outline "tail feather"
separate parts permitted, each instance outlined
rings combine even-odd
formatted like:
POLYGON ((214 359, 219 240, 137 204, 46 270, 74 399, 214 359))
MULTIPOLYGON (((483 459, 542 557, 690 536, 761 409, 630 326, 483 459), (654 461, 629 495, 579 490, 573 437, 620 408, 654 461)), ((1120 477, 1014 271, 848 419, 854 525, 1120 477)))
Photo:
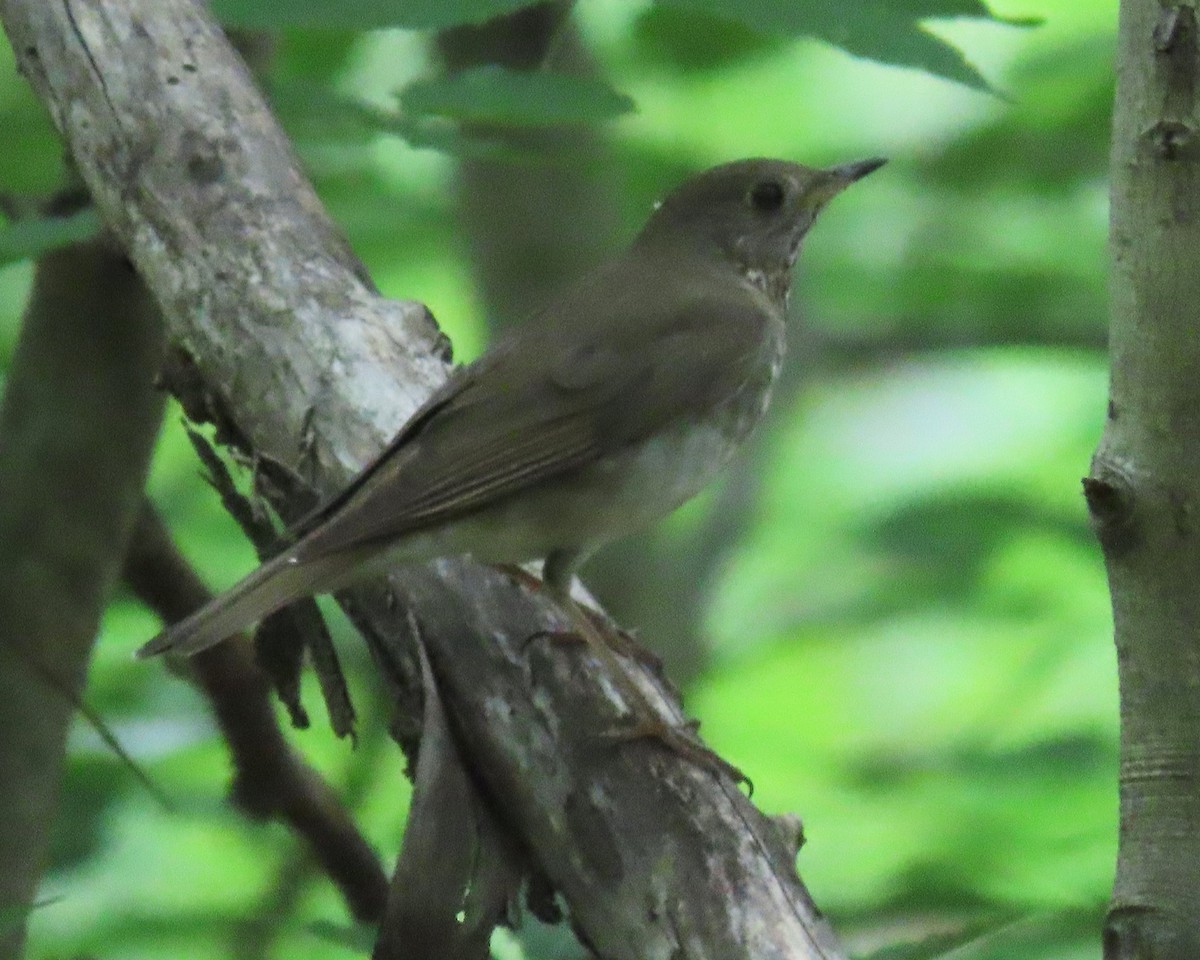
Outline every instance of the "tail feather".
POLYGON ((137 651, 137 658, 146 658, 168 652, 184 655, 192 655, 217 644, 239 631, 303 596, 329 589, 337 571, 346 568, 345 557, 335 556, 298 562, 293 550, 289 550, 259 567, 233 586, 184 619, 166 628, 137 651))

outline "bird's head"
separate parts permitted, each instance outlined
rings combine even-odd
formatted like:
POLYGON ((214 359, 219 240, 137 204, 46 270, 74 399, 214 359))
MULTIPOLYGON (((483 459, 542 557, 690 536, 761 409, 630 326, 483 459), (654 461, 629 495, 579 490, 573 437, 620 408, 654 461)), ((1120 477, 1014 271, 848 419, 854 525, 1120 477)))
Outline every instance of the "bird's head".
POLYGON ((885 160, 876 158, 821 169, 773 159, 748 159, 717 166, 690 178, 668 195, 657 208, 635 243, 708 256, 716 255, 734 263, 751 281, 780 296, 786 295, 790 271, 799 252, 802 239, 825 204, 846 187, 882 166, 885 160))

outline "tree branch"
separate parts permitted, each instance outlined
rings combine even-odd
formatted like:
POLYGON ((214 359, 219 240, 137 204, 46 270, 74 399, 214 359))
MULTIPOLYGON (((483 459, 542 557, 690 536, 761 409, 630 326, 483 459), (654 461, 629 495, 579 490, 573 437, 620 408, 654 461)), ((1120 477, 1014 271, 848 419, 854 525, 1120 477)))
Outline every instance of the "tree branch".
MULTIPOLYGON (((197 377, 174 381, 190 411, 210 413, 222 435, 246 453, 297 469, 325 494, 335 490, 383 444, 445 373, 441 340, 423 307, 380 300, 298 170, 291 150, 204 6, 191 0, 0 1, 0 13, 24 73, 46 102, 105 218, 129 249, 165 309, 172 340, 192 358, 197 377)), ((453 731, 500 816, 570 906, 573 924, 597 953, 611 960, 682 955, 694 958, 840 957, 844 954, 795 875, 794 854, 779 831, 730 784, 650 744, 611 745, 600 736, 621 717, 619 700, 577 649, 525 641, 557 620, 549 604, 496 573, 458 560, 444 560, 338 596, 366 637, 413 730, 418 718, 419 675, 396 596, 416 613, 453 731)), ((638 680, 668 711, 678 712, 650 675, 638 680)), ((277 504, 286 516, 295 509, 285 498, 277 504)))

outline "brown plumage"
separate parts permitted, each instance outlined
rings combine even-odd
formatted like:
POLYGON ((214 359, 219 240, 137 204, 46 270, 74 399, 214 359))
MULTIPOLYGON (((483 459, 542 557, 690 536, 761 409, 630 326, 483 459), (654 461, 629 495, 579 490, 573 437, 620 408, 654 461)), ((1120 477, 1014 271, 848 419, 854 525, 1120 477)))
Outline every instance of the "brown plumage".
POLYGON ((764 412, 781 359, 788 280, 802 237, 827 199, 883 162, 874 160, 821 171, 775 160, 747 160, 714 168, 686 182, 665 200, 624 255, 582 279, 549 307, 501 340, 478 360, 455 371, 371 465, 294 531, 292 545, 196 613, 165 630, 143 647, 140 655, 198 652, 303 595, 334 589, 382 566, 466 553, 486 562, 516 562, 546 557, 548 586, 562 594, 581 559, 603 543, 657 519, 700 490, 732 454, 764 412))

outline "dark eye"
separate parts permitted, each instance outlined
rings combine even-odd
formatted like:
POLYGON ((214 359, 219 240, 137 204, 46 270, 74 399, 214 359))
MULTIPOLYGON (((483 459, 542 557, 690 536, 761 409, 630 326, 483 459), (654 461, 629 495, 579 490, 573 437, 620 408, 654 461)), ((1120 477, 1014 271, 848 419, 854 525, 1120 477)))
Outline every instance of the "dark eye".
POLYGON ((765 213, 775 212, 782 206, 785 196, 784 186, 777 180, 764 180, 754 185, 748 196, 749 202, 753 209, 765 213))

